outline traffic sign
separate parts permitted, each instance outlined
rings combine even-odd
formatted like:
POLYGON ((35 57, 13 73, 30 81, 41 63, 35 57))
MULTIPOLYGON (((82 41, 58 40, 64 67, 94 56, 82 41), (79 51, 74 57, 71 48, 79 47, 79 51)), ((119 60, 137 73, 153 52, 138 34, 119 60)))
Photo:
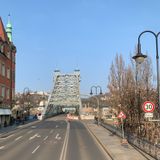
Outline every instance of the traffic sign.
POLYGON ((121 111, 118 116, 118 118, 120 118, 125 119, 126 117, 126 115, 121 111))
POLYGON ((147 113, 149 112, 145 113, 145 118, 153 118, 153 113, 149 113, 151 112, 147 113))
POLYGON ((143 103, 142 108, 144 112, 148 113, 152 113, 154 111, 155 107, 154 103, 150 102, 151 101, 147 101, 143 103))

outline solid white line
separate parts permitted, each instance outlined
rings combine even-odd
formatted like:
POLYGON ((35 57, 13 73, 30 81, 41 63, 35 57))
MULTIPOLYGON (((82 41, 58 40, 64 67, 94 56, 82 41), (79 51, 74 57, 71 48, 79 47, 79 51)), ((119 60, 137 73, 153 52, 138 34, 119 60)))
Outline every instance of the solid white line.
POLYGON ((41 145, 37 146, 33 152, 31 153, 33 154, 37 151, 40 146, 41 145))
POLYGON ((2 136, 2 139, 7 139, 14 136, 16 134, 12 134, 8 136, 3 138, 2 136))
POLYGON ((1 146, 0 149, 0 150, 5 148, 5 146, 1 146))
POLYGON ((43 139, 45 140, 49 137, 47 136, 43 139))
POLYGON ((67 147, 69 138, 70 124, 71 123, 67 123, 67 129, 64 141, 61 153, 60 158, 60 160, 65 160, 66 158, 67 147))
POLYGON ((6 138, 9 138, 15 135, 16 134, 11 134, 13 135, 10 135, 6 138))
POLYGON ((23 137, 24 136, 21 136, 17 138, 14 140, 16 141, 23 137))

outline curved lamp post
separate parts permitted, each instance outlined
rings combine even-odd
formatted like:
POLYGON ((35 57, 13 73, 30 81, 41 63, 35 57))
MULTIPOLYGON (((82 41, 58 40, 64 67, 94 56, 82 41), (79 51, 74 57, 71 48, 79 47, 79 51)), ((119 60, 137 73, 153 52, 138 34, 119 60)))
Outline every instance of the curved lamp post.
POLYGON ((157 76, 157 104, 159 109, 160 105, 159 107, 160 103, 160 93, 159 78, 159 61, 158 46, 158 37, 160 33, 159 31, 157 34, 152 31, 148 30, 147 30, 145 31, 144 31, 141 33, 140 34, 138 37, 138 52, 135 56, 131 57, 137 62, 135 63, 139 63, 139 64, 143 62, 146 57, 147 59, 147 55, 143 55, 141 52, 141 46, 140 39, 142 35, 146 33, 150 33, 155 37, 156 47, 156 60, 157 76))
MULTIPOLYGON (((97 95, 98 91, 98 89, 100 93, 98 94, 102 94, 102 89, 99 85, 97 86, 92 86, 90 90, 90 95, 93 95, 93 89, 95 89, 95 94, 96 96, 97 95)), ((94 99, 95 98, 97 102, 98 112, 98 124, 99 126, 100 116, 100 108, 99 99, 95 96, 94 99)))
MULTIPOLYGON (((26 87, 23 89, 23 101, 24 101, 23 103, 24 103, 23 105, 23 113, 25 113, 26 112, 25 101, 27 101, 28 102, 28 107, 29 107, 29 102, 28 102, 28 98, 27 97, 29 94, 30 91, 28 87, 26 87)), ((29 110, 28 110, 28 114, 29 114, 29 110)), ((27 109, 28 109, 28 108, 27 109)))

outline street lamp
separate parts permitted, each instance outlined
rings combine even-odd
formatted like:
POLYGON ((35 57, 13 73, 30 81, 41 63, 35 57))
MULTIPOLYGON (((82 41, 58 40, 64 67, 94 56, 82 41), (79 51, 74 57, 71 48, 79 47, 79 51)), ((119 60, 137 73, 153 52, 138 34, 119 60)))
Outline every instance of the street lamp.
MULTIPOLYGON (((102 88, 99 86, 92 86, 90 90, 90 95, 93 95, 93 89, 95 89, 95 93, 97 96, 98 90, 98 88, 101 96, 102 92, 102 88)), ((99 100, 96 96, 94 97, 97 101, 98 113, 98 124, 99 126, 100 116, 100 107, 99 100)))
POLYGON ((27 113, 29 116, 29 105, 28 96, 30 92, 29 88, 27 87, 26 86, 23 90, 23 119, 24 117, 24 113, 26 113, 26 109, 27 109, 27 113), (26 105, 25 106, 26 103, 27 101, 27 107, 25 107, 26 105))
POLYGON ((140 40, 141 36, 145 33, 150 33, 155 37, 156 45, 156 59, 157 75, 157 104, 159 109, 160 105, 159 107, 160 103, 160 93, 159 78, 159 62, 158 47, 158 37, 160 33, 159 31, 157 34, 152 31, 148 30, 147 30, 145 31, 144 31, 141 33, 140 34, 138 37, 138 52, 135 56, 131 57, 137 62, 135 63, 142 63, 147 56, 142 54, 141 51, 141 45, 140 40))
POLYGON ((102 94, 102 90, 101 86, 97 85, 99 86, 92 86, 91 88, 90 95, 93 95, 93 91, 92 91, 94 87, 96 94, 95 92, 96 96, 99 88, 100 94, 102 94))

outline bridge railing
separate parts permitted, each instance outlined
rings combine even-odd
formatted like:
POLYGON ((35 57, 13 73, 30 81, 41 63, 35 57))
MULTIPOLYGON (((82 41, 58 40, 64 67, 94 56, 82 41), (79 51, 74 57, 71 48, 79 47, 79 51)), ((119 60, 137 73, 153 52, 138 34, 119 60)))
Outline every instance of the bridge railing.
MULTIPOLYGON (((160 145, 154 144, 142 138, 138 138, 138 137, 134 135, 129 133, 125 133, 125 137, 127 138, 128 142, 134 145, 138 148, 145 152, 151 156, 157 159, 158 160, 160 160, 160 145)), ((120 128, 118 126, 118 128, 110 124, 105 123, 101 123, 102 126, 110 131, 114 133, 120 137, 122 138, 122 133, 120 128)))

